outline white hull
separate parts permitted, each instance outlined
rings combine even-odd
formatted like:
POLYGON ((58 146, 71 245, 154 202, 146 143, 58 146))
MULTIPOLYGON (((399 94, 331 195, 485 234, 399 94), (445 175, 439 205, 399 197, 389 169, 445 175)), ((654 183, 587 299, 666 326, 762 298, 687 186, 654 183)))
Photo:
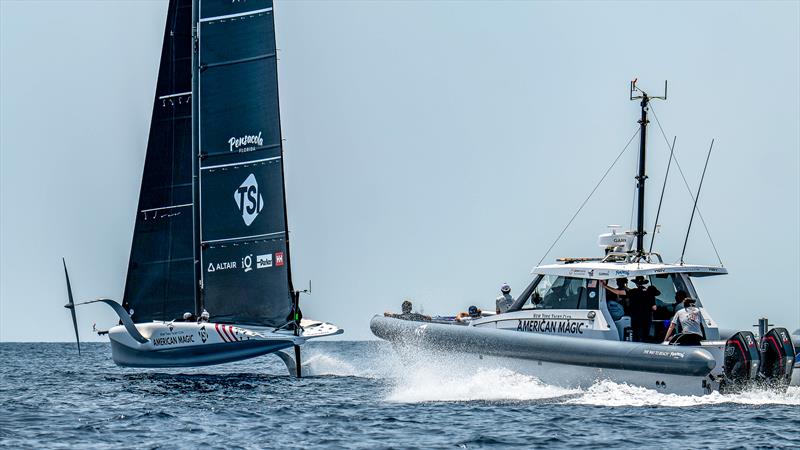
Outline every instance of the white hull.
POLYGON ((134 325, 147 341, 139 343, 122 324, 111 328, 108 333, 112 346, 112 357, 117 365, 131 367, 186 367, 218 364, 237 361, 276 352, 297 345, 302 345, 309 339, 343 333, 341 329, 326 323, 305 320, 301 323, 304 329, 296 337, 292 331, 284 330, 276 331, 228 324, 183 322, 153 322, 134 325))
MULTIPOLYGON (((707 376, 666 374, 662 373, 621 370, 581 366, 503 357, 483 356, 466 353, 448 354, 445 358, 457 361, 459 366, 477 370, 479 368, 505 368, 517 373, 534 377, 547 384, 567 388, 588 388, 599 381, 608 380, 618 383, 623 383, 655 390, 659 392, 683 395, 706 395, 719 390, 719 384, 711 381, 707 376)), ((408 348, 404 349, 397 348, 398 352, 405 361, 411 364, 414 358, 420 355, 417 349, 408 348)))
POLYGON ((726 341, 705 341, 699 346, 681 346, 624 342, 542 334, 498 329, 493 327, 463 326, 451 324, 415 322, 377 316, 372 319, 371 328, 375 335, 392 343, 407 364, 455 360, 459 366, 469 365, 475 368, 504 368, 537 378, 546 383, 569 388, 581 387, 586 388, 601 380, 609 380, 680 395, 703 395, 718 391, 738 390, 752 385, 751 381, 758 370, 758 360, 748 360, 748 379, 728 378, 725 371, 726 341))

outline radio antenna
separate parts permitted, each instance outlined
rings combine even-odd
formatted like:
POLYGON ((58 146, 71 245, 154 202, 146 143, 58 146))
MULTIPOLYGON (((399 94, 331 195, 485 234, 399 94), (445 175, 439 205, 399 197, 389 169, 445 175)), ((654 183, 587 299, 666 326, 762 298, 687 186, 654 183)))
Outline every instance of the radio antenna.
POLYGON ((684 257, 692 224, 694 215, 704 179, 706 172, 711 153, 714 143, 714 139, 712 139, 705 163, 697 193, 694 200, 694 204, 690 218, 689 224, 685 238, 683 248, 680 259, 680 264, 683 265, 684 263, 684 257))
POLYGON ((654 242, 658 228, 658 223, 662 204, 669 173, 670 167, 672 160, 675 146, 676 136, 674 136, 673 141, 671 147, 670 155, 666 171, 665 177, 659 202, 654 226, 653 229, 653 235, 650 241, 649 253, 651 253, 653 248, 654 242))

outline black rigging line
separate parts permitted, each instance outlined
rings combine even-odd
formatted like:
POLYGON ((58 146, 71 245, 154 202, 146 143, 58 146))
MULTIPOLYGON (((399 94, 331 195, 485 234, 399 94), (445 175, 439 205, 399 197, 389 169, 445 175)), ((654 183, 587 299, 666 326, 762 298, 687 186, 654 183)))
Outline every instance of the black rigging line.
MULTIPOLYGON (((697 211, 713 249, 721 266, 724 266, 716 246, 705 221, 699 208, 698 207, 697 211)), ((695 197, 691 190, 691 189, 679 163, 676 156, 673 155, 674 160, 683 180, 689 194, 693 201, 695 201, 695 197)), ((657 124, 667 144, 669 145, 668 139, 662 127, 655 111, 651 103, 650 107, 657 124)))
POLYGON ((537 264, 538 267, 549 254, 554 247, 577 216, 590 199, 600 185, 604 180, 615 165, 628 148, 630 144, 639 133, 640 127, 637 125, 635 133, 631 137, 622 150, 615 159, 592 190, 566 225, 561 231, 557 237, 537 264))
POLYGON ((714 143, 714 139, 712 139, 710 147, 707 156, 698 189, 689 223, 680 259, 680 264, 683 265, 685 252, 687 246, 693 220, 694 214, 697 208, 697 204, 706 172, 711 153, 714 143))
POLYGON ((652 253, 653 246, 656 235, 660 213, 662 205, 670 168, 673 157, 676 138, 675 136, 672 143, 671 147, 670 156, 667 167, 665 177, 659 202, 651 239, 650 246, 648 252, 652 253))

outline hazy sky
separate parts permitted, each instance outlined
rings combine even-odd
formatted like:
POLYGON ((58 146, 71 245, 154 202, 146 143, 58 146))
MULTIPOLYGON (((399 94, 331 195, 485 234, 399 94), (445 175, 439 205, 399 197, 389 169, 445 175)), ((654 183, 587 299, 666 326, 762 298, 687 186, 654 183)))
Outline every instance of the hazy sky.
MULTIPOLYGON (((693 189, 697 186, 709 141, 717 139, 699 204, 729 275, 695 281, 702 301, 723 327, 749 329, 761 315, 794 331, 800 324, 800 2, 547 3, 543 2, 277 2, 275 10, 293 266, 296 286, 313 278, 313 295, 302 300, 306 317, 329 320, 345 328, 347 340, 370 338, 369 319, 410 297, 425 313, 453 313, 471 304, 491 306, 502 282, 509 282, 517 294, 531 279, 530 271, 637 127, 638 105, 628 99, 628 81, 637 76, 642 87, 658 92, 669 79, 669 100, 653 105, 668 136, 678 135, 676 154, 693 189)), ((0 1, 0 341, 61 341, 73 339, 60 258, 65 255, 78 299, 106 296, 122 299, 168 1, 0 1)), ((599 256, 596 239, 609 223, 630 224, 636 155, 633 145, 547 259, 563 256, 599 256)), ((691 208, 690 198, 673 165, 656 247, 670 262, 678 259, 691 208)), ((653 119, 650 129, 648 228, 652 224, 669 151, 653 119)), ((95 304, 78 310, 82 338, 90 341, 92 322, 104 327, 115 322, 111 309, 95 304)), ((687 262, 717 263, 700 223, 690 237, 687 262)))

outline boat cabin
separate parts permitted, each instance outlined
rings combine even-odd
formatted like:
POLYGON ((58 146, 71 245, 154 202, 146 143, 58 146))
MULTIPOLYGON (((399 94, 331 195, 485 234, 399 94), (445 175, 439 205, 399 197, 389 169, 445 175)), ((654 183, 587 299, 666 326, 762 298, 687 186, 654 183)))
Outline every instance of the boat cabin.
POLYGON ((533 280, 518 297, 508 312, 474 321, 471 325, 513 329, 518 331, 613 340, 631 340, 631 320, 626 306, 625 315, 614 321, 606 300, 616 296, 603 285, 616 289, 618 279, 626 277, 630 289, 636 288, 632 280, 638 276, 642 276, 661 293, 656 298, 656 309, 653 313, 653 323, 650 334, 652 342, 663 342, 672 317, 683 306, 675 301, 677 291, 683 291, 696 300, 696 306, 703 311, 705 340, 719 340, 718 326, 706 309, 692 282, 692 278, 728 274, 724 267, 671 264, 659 262, 631 262, 625 258, 615 261, 613 256, 602 259, 567 259, 558 264, 537 266, 532 272, 535 276, 533 280))

